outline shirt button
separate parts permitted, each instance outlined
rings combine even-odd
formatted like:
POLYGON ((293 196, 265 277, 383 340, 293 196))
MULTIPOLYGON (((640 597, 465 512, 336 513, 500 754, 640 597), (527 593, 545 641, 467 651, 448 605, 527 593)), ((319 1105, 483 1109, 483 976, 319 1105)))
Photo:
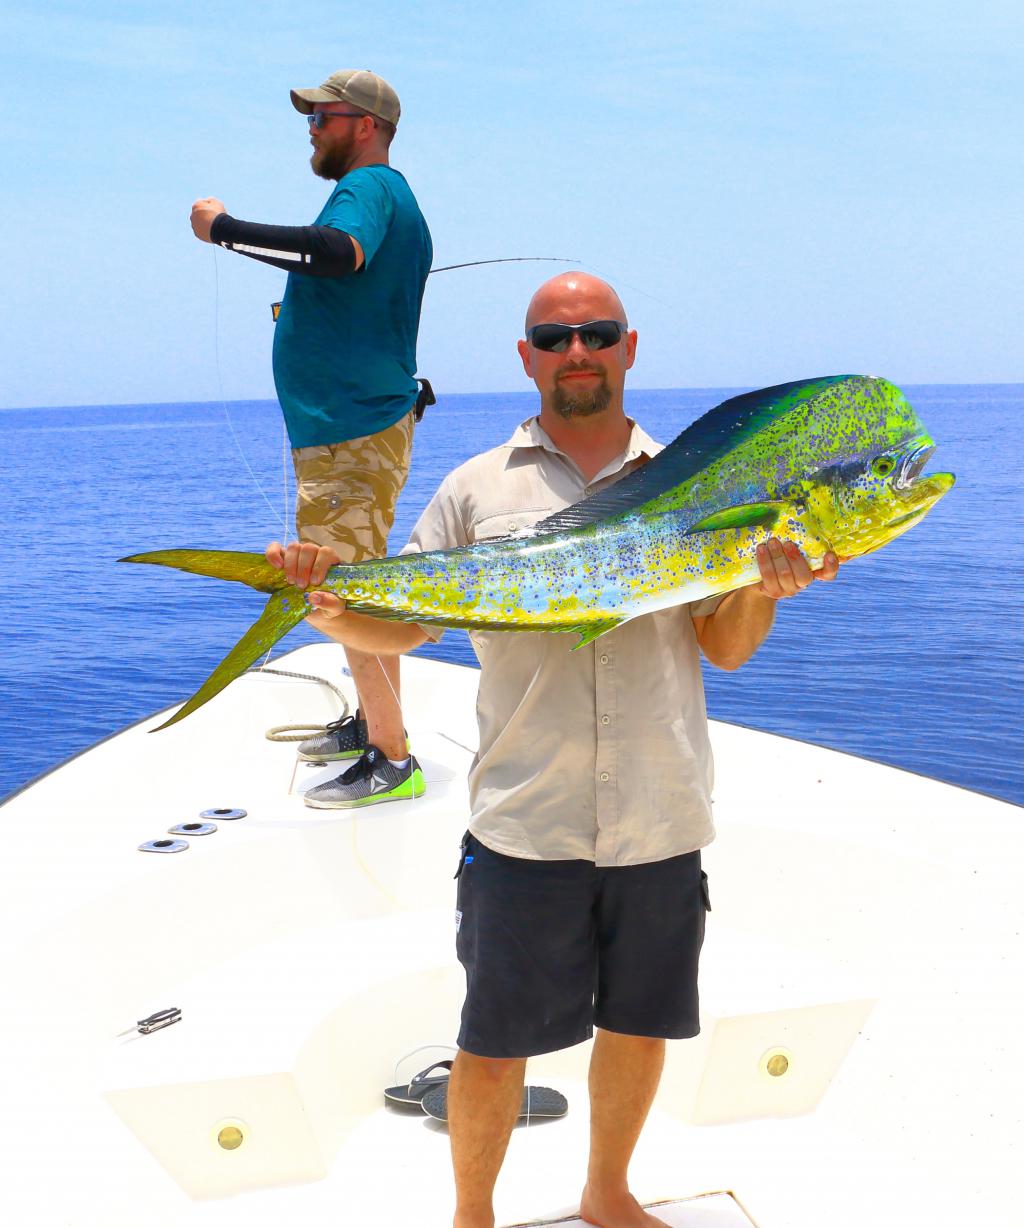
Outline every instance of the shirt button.
POLYGON ((601 773, 600 780, 603 782, 608 782, 610 778, 608 773, 604 772, 605 773, 601 773))
POLYGON ((509 532, 515 532, 519 526, 515 522, 510 522, 508 526, 509 532))
POLYGON ((610 717, 607 715, 603 715, 601 719, 603 725, 608 725, 610 722, 610 717))
POLYGON ((603 665, 607 665, 609 660, 608 655, 602 655, 599 662, 603 665))
POLYGON ((584 489, 584 494, 588 496, 592 493, 592 487, 587 485, 584 489))

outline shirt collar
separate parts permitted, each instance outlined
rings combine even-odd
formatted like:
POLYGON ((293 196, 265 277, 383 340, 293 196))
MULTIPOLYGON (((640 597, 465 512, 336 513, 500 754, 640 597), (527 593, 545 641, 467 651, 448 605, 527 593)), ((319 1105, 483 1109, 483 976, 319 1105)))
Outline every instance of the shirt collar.
MULTIPOLYGON (((628 463, 642 457, 651 460, 663 447, 652 439, 636 422, 631 420, 631 433, 625 450, 617 460, 610 462, 602 471, 602 475, 617 471, 628 463)), ((538 447, 554 454, 568 457, 550 438, 540 424, 538 416, 534 416, 520 424, 503 446, 513 450, 524 448, 538 447)))

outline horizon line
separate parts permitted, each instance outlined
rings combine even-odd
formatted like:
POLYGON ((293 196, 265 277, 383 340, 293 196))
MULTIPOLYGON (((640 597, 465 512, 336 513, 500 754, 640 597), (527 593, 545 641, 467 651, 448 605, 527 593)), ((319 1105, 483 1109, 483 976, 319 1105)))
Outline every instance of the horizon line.
MULTIPOLYGON (((174 406, 267 405, 280 405, 274 397, 250 398, 217 398, 205 400, 163 400, 147 402, 133 401, 90 401, 73 404, 0 405, 0 413, 41 410, 85 410, 103 408, 111 409, 174 406)), ((625 389, 625 395, 647 392, 742 392, 756 390, 759 385, 745 384, 700 384, 663 387, 633 387, 625 389)), ((1024 380, 1018 381, 946 381, 908 382, 898 386, 906 388, 1024 388, 1024 380)), ((536 389, 468 391, 438 393, 438 405, 442 398, 497 396, 536 396, 536 389)))

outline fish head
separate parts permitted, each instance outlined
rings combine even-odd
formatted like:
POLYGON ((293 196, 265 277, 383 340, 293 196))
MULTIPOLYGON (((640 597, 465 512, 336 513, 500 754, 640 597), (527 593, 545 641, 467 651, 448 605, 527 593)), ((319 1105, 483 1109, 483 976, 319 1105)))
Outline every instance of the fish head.
POLYGON ((794 501, 805 505, 840 557, 853 557, 873 552, 914 526, 955 484, 954 474, 922 472, 936 449, 933 440, 921 430, 895 443, 884 440, 855 456, 821 470, 807 481, 795 484, 790 494, 794 501))

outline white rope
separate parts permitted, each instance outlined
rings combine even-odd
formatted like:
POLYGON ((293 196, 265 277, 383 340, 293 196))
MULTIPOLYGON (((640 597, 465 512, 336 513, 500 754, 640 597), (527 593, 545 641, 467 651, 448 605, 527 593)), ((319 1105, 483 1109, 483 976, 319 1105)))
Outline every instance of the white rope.
MULTIPOLYGON (((349 715, 350 706, 347 698, 340 688, 323 677, 269 667, 265 665, 246 671, 273 674, 318 683, 332 690, 339 698, 342 709, 340 715, 334 720, 342 720, 349 715)), ((328 725, 308 723, 272 727, 266 731, 265 736, 269 741, 300 741, 313 734, 325 732, 328 725)))

